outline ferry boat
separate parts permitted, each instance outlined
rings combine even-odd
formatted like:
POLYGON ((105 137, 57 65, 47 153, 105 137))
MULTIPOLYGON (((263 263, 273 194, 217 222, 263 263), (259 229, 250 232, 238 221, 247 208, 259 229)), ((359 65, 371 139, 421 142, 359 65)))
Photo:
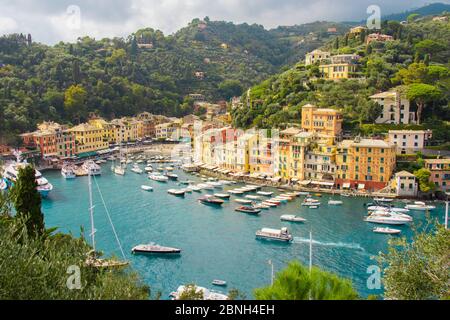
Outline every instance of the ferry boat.
POLYGON ((75 179, 76 177, 76 168, 72 165, 70 165, 66 164, 65 166, 64 164, 61 170, 61 175, 66 179, 75 179))
MULTIPOLYGON (((14 162, 14 163, 7 165, 4 171, 4 177, 7 181, 9 185, 14 184, 18 176, 19 170, 31 164, 19 162, 14 162)), ((38 170, 35 170, 35 174, 37 185, 37 190, 43 198, 47 197, 49 193, 53 190, 53 185, 45 178, 42 175, 38 170)))
POLYGON ((406 205, 405 208, 405 209, 417 211, 425 211, 429 210, 430 211, 436 209, 436 207, 431 205, 426 205, 426 203, 418 201, 417 201, 413 203, 415 204, 406 205))
POLYGON ((386 227, 385 228, 379 227, 378 228, 374 228, 373 231, 374 233, 391 234, 400 234, 402 230, 390 228, 386 227))
POLYGON ((168 177, 161 175, 151 174, 147 177, 150 179, 158 182, 166 182, 170 179, 168 177))
POLYGON ((132 253, 135 254, 162 254, 166 255, 179 254, 181 253, 181 249, 168 247, 157 245, 148 244, 148 245, 141 244, 136 246, 132 248, 132 253))
POLYGON ((299 217, 295 215, 282 215, 280 218, 280 220, 284 221, 295 222, 300 222, 302 223, 306 221, 306 219, 299 217))
POLYGON ((84 162, 81 168, 85 170, 93 176, 101 175, 101 167, 92 160, 87 160, 89 161, 84 162))
POLYGON ((293 238, 288 229, 284 227, 284 228, 280 229, 262 228, 263 229, 257 231, 256 233, 256 237, 262 239, 274 240, 278 241, 289 242, 293 240, 293 238))
POLYGON ((198 199, 200 203, 207 205, 217 206, 221 206, 224 202, 224 200, 216 198, 216 197, 209 195, 205 195, 205 196, 198 199))
POLYGON ((259 215, 259 214, 261 211, 261 209, 255 208, 251 206, 243 206, 236 208, 235 211, 240 212, 246 213, 252 215, 259 215))

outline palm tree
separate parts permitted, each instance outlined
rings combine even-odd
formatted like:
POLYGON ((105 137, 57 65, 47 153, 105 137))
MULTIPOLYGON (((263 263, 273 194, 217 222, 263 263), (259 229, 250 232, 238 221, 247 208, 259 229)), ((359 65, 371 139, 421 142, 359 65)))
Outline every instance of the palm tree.
POLYGON ((359 298, 357 293, 353 287, 351 281, 341 278, 334 274, 327 272, 315 267, 310 271, 298 262, 294 261, 289 263, 287 268, 277 274, 276 278, 272 286, 256 289, 254 292, 256 300, 355 300, 359 298))

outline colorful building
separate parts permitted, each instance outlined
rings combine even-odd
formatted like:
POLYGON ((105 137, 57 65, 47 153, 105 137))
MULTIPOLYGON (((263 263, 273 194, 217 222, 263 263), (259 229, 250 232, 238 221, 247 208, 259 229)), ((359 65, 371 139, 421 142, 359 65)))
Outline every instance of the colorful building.
POLYGON ((379 104, 383 107, 381 114, 376 120, 375 122, 379 124, 412 124, 416 123, 416 118, 415 113, 411 111, 410 102, 403 93, 402 95, 397 89, 392 91, 383 92, 370 96, 371 100, 379 104))
POLYGON ((319 66, 319 70, 322 78, 329 80, 337 80, 344 79, 357 78, 360 76, 356 74, 358 67, 356 64, 348 63, 334 63, 336 64, 330 63, 332 64, 323 64, 319 66))
POLYGON ((302 121, 301 126, 304 131, 317 133, 322 134, 333 137, 339 138, 342 133, 342 128, 343 118, 342 114, 339 110, 323 108, 319 108, 316 106, 309 104, 302 107, 302 121))
POLYGON ((396 195, 402 197, 416 197, 418 192, 418 185, 416 177, 411 173, 406 171, 402 171, 395 174, 395 178, 394 181, 393 186, 396 192, 396 195))
POLYGON ((397 154, 410 154, 415 153, 422 150, 426 146, 428 141, 432 136, 432 130, 389 130, 388 137, 388 141, 396 145, 397 147, 397 154))
POLYGON ((450 158, 444 159, 425 159, 425 168, 431 171, 430 180, 436 185, 437 189, 446 192, 450 191, 450 158))
POLYGON ((92 125, 84 123, 69 129, 69 132, 71 132, 75 135, 76 143, 76 153, 78 156, 83 155, 102 150, 109 148, 109 144, 108 140, 104 137, 104 133, 103 129, 98 128, 92 125))
POLYGON ((354 140, 345 140, 338 144, 336 158, 336 179, 335 183, 338 189, 354 189, 379 190, 385 188, 392 176, 395 169, 396 159, 396 149, 395 145, 382 140, 366 139, 357 138, 354 140))
POLYGON ((316 49, 311 52, 306 54, 305 57, 305 64, 306 66, 314 64, 317 62, 321 62, 321 61, 329 59, 331 56, 330 52, 322 51, 318 49, 316 49))
POLYGON ((374 34, 369 34, 366 39, 366 44, 370 44, 372 42, 382 42, 393 41, 394 39, 392 36, 384 34, 376 33, 372 33, 374 34))

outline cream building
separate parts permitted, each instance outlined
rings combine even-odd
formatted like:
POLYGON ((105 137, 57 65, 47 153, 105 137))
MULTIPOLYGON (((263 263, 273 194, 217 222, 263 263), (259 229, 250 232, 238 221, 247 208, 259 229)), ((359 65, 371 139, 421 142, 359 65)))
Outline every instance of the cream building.
POLYGON ((427 142, 432 136, 432 130, 389 130, 388 137, 388 141, 393 144, 397 145, 397 154, 411 154, 417 152, 425 148, 427 142))
POLYGON ((377 118, 375 122, 379 124, 412 124, 416 123, 415 113, 411 111, 410 102, 404 95, 397 91, 388 91, 373 95, 369 98, 381 105, 383 108, 381 115, 377 118))

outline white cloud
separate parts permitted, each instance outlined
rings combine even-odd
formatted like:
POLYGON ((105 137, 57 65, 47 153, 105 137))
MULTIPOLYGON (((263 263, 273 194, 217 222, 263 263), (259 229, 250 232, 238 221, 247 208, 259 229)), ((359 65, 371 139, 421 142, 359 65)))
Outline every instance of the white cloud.
MULTIPOLYGON (((15 32, 31 33, 35 40, 48 43, 55 43, 59 41, 75 41, 78 37, 87 35, 97 38, 120 36, 126 36, 140 28, 149 27, 162 30, 166 34, 175 32, 194 18, 201 18, 208 16, 213 20, 224 20, 239 23, 257 23, 269 28, 285 25, 299 24, 321 20, 337 21, 350 20, 360 20, 367 16, 366 9, 369 5, 374 4, 373 0, 251 0, 244 1, 238 0, 83 0, 63 0, 59 1, 49 0, 0 0, 0 6, 2 10, 0 18, 0 34, 15 32), (79 7, 81 12, 80 28, 73 28, 73 24, 68 23, 67 9, 71 4, 79 7)), ((396 13, 431 2, 426 0, 393 1, 389 0, 379 0, 375 3, 380 6, 383 14, 396 13)))

